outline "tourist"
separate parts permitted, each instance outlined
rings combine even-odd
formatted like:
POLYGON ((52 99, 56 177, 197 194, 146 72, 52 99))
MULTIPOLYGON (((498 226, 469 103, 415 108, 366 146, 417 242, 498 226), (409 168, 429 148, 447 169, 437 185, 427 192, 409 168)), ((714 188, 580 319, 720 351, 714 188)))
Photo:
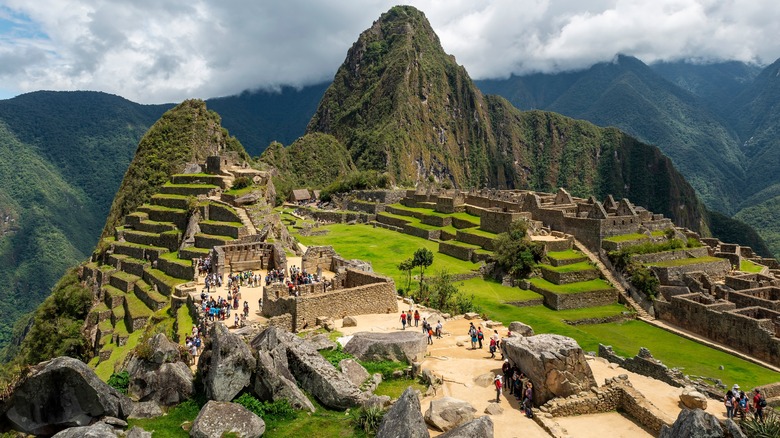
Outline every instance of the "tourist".
MULTIPOLYGON (((424 334, 427 333, 428 329, 428 324, 426 319, 424 318, 423 317, 422 331, 424 334)), ((416 327, 419 320, 419 314, 416 313, 415 315, 416 319, 415 321, 415 325, 416 327)))
POLYGON ((239 314, 237 313, 235 314, 234 323, 234 327, 237 328, 239 327, 239 314))
POLYGON ((489 351, 491 355, 490 358, 494 359, 497 346, 496 341, 495 339, 491 337, 489 345, 489 351))
POLYGON ((753 403, 754 415, 758 420, 762 422, 764 421, 763 410, 766 405, 766 401, 761 394, 759 387, 754 389, 755 394, 753 398, 753 403))
POLYGON ((526 385, 525 395, 524 393, 523 407, 527 418, 533 418, 532 404, 533 388, 533 384, 529 381, 526 385))
POLYGON ((511 377, 512 367, 507 358, 502 365, 502 372, 504 376, 505 388, 511 392, 512 381, 511 377))
POLYGON ((433 334, 433 330, 429 327, 428 329, 427 336, 428 344, 431 345, 433 344, 432 338, 433 334))
POLYGON ((745 391, 739 391, 738 405, 737 407, 739 410, 740 419, 743 420, 745 419, 749 408, 748 398, 744 392, 745 391))
POLYGON ((407 317, 407 322, 411 328, 411 326, 413 318, 413 316, 411 308, 408 310, 407 317))
POLYGON ((247 301, 244 301, 243 306, 244 313, 244 317, 247 318, 249 314, 249 305, 247 301))
POLYGON ((437 339, 441 339, 443 326, 440 319, 438 322, 436 326, 436 335, 437 339))
POLYGON ((477 337, 477 331, 473 324, 474 323, 470 323, 470 326, 468 334, 470 338, 471 342, 472 350, 476 349, 477 337))
POLYGON ((484 334, 483 334, 481 326, 478 328, 477 335, 477 339, 479 344, 479 348, 482 349, 483 348, 483 344, 484 334))
POLYGON ((407 320, 407 314, 404 312, 402 312, 400 318, 402 326, 402 330, 405 330, 405 328, 407 320))
POLYGON ((500 397, 502 389, 502 379, 500 375, 496 375, 494 382, 496 391, 496 403, 500 403, 500 397))
POLYGON ((727 418, 733 419, 734 415, 734 409, 735 401, 734 396, 732 390, 726 392, 724 400, 724 404, 726 408, 727 414, 727 418))
POLYGON ((418 310, 415 310, 414 313, 414 324, 416 328, 419 325, 420 315, 418 310))

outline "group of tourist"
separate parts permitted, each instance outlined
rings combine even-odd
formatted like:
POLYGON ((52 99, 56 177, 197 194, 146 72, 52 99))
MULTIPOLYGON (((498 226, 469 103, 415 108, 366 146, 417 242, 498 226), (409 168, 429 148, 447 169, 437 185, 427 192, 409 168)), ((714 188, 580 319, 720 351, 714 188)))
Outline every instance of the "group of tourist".
POLYGON ((186 336, 185 342, 185 346, 190 357, 190 364, 194 366, 197 357, 204 344, 202 339, 203 331, 197 327, 198 326, 193 325, 192 330, 192 334, 186 336))
POLYGON ((734 384, 732 388, 727 391, 723 401, 727 411, 727 417, 732 419, 737 416, 744 420, 748 413, 752 412, 755 418, 762 422, 764 421, 763 411, 766 406, 766 401, 759 388, 755 388, 752 402, 749 398, 740 388, 738 384, 734 384))
POLYGON ((206 276, 211 270, 212 261, 211 254, 210 254, 205 257, 201 257, 196 260, 196 265, 199 276, 206 276))
POLYGON ((239 286, 256 287, 260 286, 261 276, 257 274, 250 270, 236 273, 231 273, 228 277, 228 287, 235 286, 239 286))
MULTIPOLYGON (((437 323, 435 327, 434 327, 428 322, 426 318, 422 318, 422 331, 424 335, 426 335, 428 344, 432 345, 434 336, 439 339, 441 338, 443 326, 440 319, 437 323)), ((421 316, 418 309, 413 311, 410 309, 406 312, 402 311, 401 313, 400 320, 402 325, 402 329, 405 330, 407 324, 411 327, 414 320, 414 327, 419 327, 421 316)))

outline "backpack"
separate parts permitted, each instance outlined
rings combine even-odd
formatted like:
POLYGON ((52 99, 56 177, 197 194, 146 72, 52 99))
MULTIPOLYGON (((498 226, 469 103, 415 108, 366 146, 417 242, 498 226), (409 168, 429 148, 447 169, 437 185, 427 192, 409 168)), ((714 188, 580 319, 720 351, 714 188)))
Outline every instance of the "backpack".
POLYGON ((759 399, 758 406, 762 408, 763 408, 767 406, 767 403, 764 397, 762 395, 759 399))
POLYGON ((478 332, 478 339, 480 340, 484 339, 484 336, 482 332, 478 332))

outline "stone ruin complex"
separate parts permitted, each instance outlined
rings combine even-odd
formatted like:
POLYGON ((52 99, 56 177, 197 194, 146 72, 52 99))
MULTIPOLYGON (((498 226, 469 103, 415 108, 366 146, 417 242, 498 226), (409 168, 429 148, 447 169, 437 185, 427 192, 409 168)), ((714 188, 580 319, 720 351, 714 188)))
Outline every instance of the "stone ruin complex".
POLYGON ((308 327, 312 327, 324 318, 342 318, 348 315, 395 312, 397 306, 395 285, 392 279, 372 272, 371 266, 365 262, 343 259, 330 246, 308 247, 302 258, 302 270, 320 276, 324 270, 335 273, 332 280, 298 286, 298 292, 292 292, 286 284, 278 283, 263 287, 263 316, 269 318, 271 325, 282 327, 290 331, 297 331, 308 327))
MULTIPOLYGON (((530 236, 545 245, 547 251, 559 251, 571 248, 576 241, 596 255, 607 268, 614 270, 607 254, 641 243, 661 243, 673 236, 685 243, 690 238, 702 242, 704 246, 630 256, 632 260, 649 268, 660 281, 659 295, 653 300, 647 298, 616 272, 616 276, 629 297, 640 304, 634 307, 649 321, 656 317, 702 336, 727 345, 756 358, 780 367, 780 264, 774 259, 759 257, 750 248, 701 237, 695 232, 675 226, 670 219, 633 204, 627 199, 615 200, 610 194, 603 202, 591 197, 587 199, 573 197, 563 188, 554 193, 543 193, 524 190, 380 190, 351 192, 338 212, 302 208, 297 212, 328 222, 372 223, 377 226, 428 239, 439 241, 439 252, 474 262, 486 261, 493 241, 482 233, 470 233, 471 229, 492 233, 505 232, 512 221, 528 220, 530 236), (462 212, 479 217, 479 222, 472 224, 449 214, 462 212), (744 261, 754 265, 761 273, 739 272, 744 261), (428 227, 416 225, 403 217, 411 215, 428 227), (432 210, 432 214, 416 213, 414 209, 432 210), (443 227, 456 228, 456 233, 447 232, 443 227), (405 211, 393 206, 399 204, 409 209, 405 211)), ((597 293, 587 300, 578 294, 556 295, 526 283, 527 287, 544 296, 544 304, 554 309, 584 307, 614 302, 616 296, 622 302, 633 302, 614 290, 597 293)), ((556 284, 567 283, 559 274, 542 269, 543 278, 556 284)))

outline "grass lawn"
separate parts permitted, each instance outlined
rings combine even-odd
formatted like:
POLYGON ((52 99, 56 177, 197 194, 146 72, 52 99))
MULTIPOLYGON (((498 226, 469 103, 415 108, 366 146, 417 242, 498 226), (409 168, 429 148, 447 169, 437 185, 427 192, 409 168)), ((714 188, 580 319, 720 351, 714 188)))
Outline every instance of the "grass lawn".
POLYGON ((139 330, 129 335, 126 345, 122 346, 123 347, 114 346, 113 351, 109 359, 96 365, 95 371, 99 378, 105 382, 111 375, 114 371, 114 364, 121 365, 124 361, 128 354, 138 343, 143 332, 139 330))
POLYGON ((487 281, 480 278, 475 278, 464 281, 460 281, 455 283, 459 290, 468 296, 473 294, 478 305, 485 303, 528 301, 542 298, 541 295, 529 290, 525 290, 515 287, 508 287, 494 281, 487 281))
POLYGON ((581 252, 573 250, 565 250, 567 251, 548 252, 547 255, 548 258, 558 260, 570 260, 584 258, 585 256, 581 252))
MULTIPOLYGON (((597 351, 599 343, 611 344, 618 354, 632 357, 638 353, 640 345, 648 348, 656 358, 664 362, 667 366, 684 368, 686 373, 704 375, 721 379, 728 384, 736 382, 745 387, 749 387, 770 382, 780 381, 780 374, 727 354, 688 340, 642 322, 635 321, 594 325, 572 326, 562 322, 618 315, 629 310, 619 304, 591 308, 554 311, 542 306, 516 307, 505 301, 522 301, 514 296, 524 296, 529 298, 532 292, 503 286, 477 278, 455 284, 466 294, 473 294, 482 310, 490 319, 502 322, 506 326, 513 321, 521 321, 532 326, 536 333, 554 333, 574 338, 587 351, 597 351), (724 370, 718 370, 719 365, 724 365, 724 370)), ((477 264, 461 261, 436 252, 438 243, 383 229, 362 225, 332 225, 325 228, 331 231, 323 236, 296 237, 306 245, 332 245, 336 251, 348 259, 355 258, 371 261, 375 271, 393 277, 399 286, 406 286, 404 275, 396 269, 398 263, 411 255, 418 247, 426 247, 435 253, 433 267, 425 272, 427 276, 444 267, 452 273, 465 272, 476 268, 477 264)))
POLYGON ((715 262, 726 260, 726 259, 714 257, 707 256, 705 257, 701 257, 681 259, 664 261, 655 263, 648 264, 647 266, 666 267, 684 266, 693 264, 715 262))
MULTIPOLYGON (((662 360, 668 366, 684 367, 683 374, 720 378, 728 386, 738 382, 744 389, 780 380, 780 374, 730 355, 662 330, 643 322, 634 320, 620 323, 579 326, 580 329, 600 340, 601 344, 612 345, 615 352, 621 355, 634 357, 641 347, 648 348, 655 358, 662 360), (724 370, 719 370, 720 365, 724 365, 724 370)), ((598 345, 587 348, 596 350, 598 345)))
POLYGON ((424 394, 427 389, 427 387, 416 380, 410 379, 393 379, 389 380, 383 380, 374 392, 377 396, 386 395, 394 399, 398 399, 406 389, 410 386, 420 391, 424 394))
POLYGON ((566 273, 582 271, 596 270, 597 268, 590 263, 586 261, 585 262, 581 262, 562 266, 540 265, 540 267, 556 272, 561 273, 566 273))
POLYGON ((637 240, 649 239, 647 235, 638 233, 632 233, 634 234, 629 234, 614 236, 608 238, 604 238, 603 240, 615 243, 619 243, 637 240))
POLYGON ((751 273, 757 273, 761 272, 764 266, 755 263, 749 260, 744 260, 744 259, 740 261, 740 271, 751 273))
POLYGON ((469 229, 464 229, 460 230, 461 233, 474 235, 487 238, 493 239, 497 238, 498 235, 494 233, 486 231, 476 228, 467 228, 469 229))
POLYGON ((601 279, 596 279, 583 282, 579 282, 561 285, 554 284, 542 278, 530 278, 531 284, 552 292, 562 294, 572 294, 612 289, 612 287, 609 283, 601 279))
MULTIPOLYGON (((469 272, 479 268, 478 264, 460 260, 444 254, 438 253, 438 242, 428 240, 368 225, 356 225, 336 224, 325 227, 329 232, 321 236, 296 236, 300 242, 307 246, 318 245, 332 245, 339 254, 347 259, 355 258, 372 262, 373 268, 376 272, 390 276, 395 280, 397 287, 406 287, 406 275, 397 269, 398 264, 404 260, 411 257, 416 250, 422 247, 429 249, 434 253, 434 264, 426 270, 426 276, 432 275, 441 270, 446 270, 453 274, 469 272)), ((413 274, 418 275, 419 270, 415 269, 413 274)))

